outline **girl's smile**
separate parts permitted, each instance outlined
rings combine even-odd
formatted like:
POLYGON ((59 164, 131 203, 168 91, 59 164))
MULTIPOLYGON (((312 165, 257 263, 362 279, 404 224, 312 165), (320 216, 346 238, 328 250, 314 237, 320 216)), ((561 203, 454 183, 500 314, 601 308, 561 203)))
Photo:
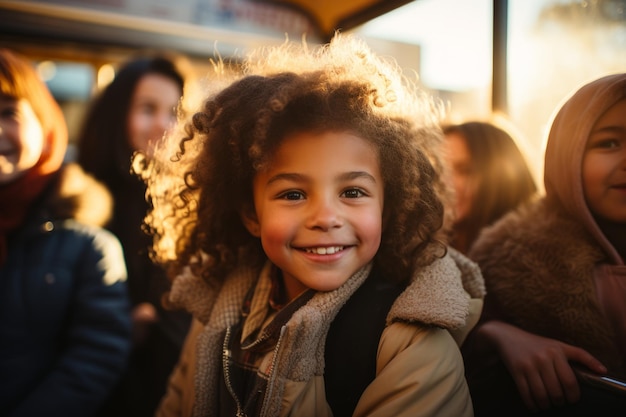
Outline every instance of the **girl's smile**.
POLYGON ((323 255, 331 255, 339 252, 344 250, 344 246, 331 246, 327 247, 323 247, 307 248, 303 249, 308 253, 323 255))
POLYGON ((308 260, 312 262, 325 263, 331 263, 336 262, 340 260, 345 256, 347 256, 348 252, 352 247, 350 246, 329 246, 327 247, 324 246, 320 247, 316 247, 299 249, 308 260))

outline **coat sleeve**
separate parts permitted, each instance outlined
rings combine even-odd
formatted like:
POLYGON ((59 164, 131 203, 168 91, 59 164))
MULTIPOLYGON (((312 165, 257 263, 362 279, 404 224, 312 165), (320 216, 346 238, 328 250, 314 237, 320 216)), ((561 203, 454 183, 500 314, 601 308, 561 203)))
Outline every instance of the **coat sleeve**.
POLYGON ((125 285, 126 271, 122 250, 118 240, 109 232, 99 229, 94 233, 84 234, 77 238, 74 232, 65 233, 55 249, 56 262, 74 265, 67 267, 73 277, 73 288, 64 331, 62 349, 56 364, 12 413, 9 417, 43 416, 84 417, 94 415, 121 375, 126 365, 131 346, 131 332, 130 305, 125 285), (68 257, 68 253, 75 254, 68 257))
POLYGON ((474 416, 469 391, 465 380, 463 362, 457 344, 447 330, 397 322, 386 328, 380 340, 377 358, 377 374, 375 379, 366 389, 360 399, 354 414, 355 417, 384 417, 388 416, 403 417, 421 417, 444 416, 469 417, 474 416))
POLYGON ((196 360, 197 338, 203 327, 200 321, 194 320, 185 341, 178 364, 176 365, 170 378, 166 392, 156 412, 155 417, 191 417, 193 410, 193 406, 195 394, 194 387, 194 368, 196 360))

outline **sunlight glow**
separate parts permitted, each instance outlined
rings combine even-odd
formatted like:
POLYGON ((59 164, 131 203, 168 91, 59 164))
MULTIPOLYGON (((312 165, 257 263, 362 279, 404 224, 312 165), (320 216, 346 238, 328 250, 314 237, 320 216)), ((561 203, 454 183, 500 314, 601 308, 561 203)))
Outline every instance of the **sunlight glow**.
POLYGON ((406 5, 369 22, 360 27, 357 32, 365 36, 418 44, 422 50, 420 77, 429 87, 444 90, 461 91, 488 86, 491 81, 491 37, 492 31, 491 14, 491 2, 487 0, 418 0, 406 5))

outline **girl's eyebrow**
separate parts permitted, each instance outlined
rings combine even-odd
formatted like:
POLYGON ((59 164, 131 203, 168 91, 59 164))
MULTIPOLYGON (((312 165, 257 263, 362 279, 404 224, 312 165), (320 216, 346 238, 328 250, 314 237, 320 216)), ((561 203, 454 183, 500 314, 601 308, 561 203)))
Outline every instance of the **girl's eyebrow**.
POLYGON ((303 175, 295 173, 279 173, 269 178, 267 182, 267 186, 275 182, 282 181, 287 181, 298 182, 305 181, 307 177, 303 175))
POLYGON ((348 172, 343 174, 340 176, 340 180, 345 181, 345 180, 364 179, 376 184, 376 180, 374 176, 367 172, 363 171, 351 171, 353 172, 348 172))
POLYGON ((620 125, 616 125, 612 126, 606 126, 592 130, 591 134, 608 133, 618 133, 622 132, 626 129, 624 126, 620 125))
MULTIPOLYGON (((281 180, 288 181, 298 182, 307 181, 308 177, 304 175, 296 173, 280 173, 275 175, 268 179, 267 184, 268 185, 281 180)), ((375 177, 369 173, 364 171, 352 171, 344 173, 339 176, 339 181, 346 181, 358 179, 364 179, 372 183, 376 183, 375 177)))

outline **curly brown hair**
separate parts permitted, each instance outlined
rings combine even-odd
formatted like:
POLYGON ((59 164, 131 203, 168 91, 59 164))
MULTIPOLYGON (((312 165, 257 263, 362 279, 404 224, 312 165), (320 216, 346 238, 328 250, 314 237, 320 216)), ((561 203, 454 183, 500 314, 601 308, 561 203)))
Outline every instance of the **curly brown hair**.
POLYGON ((248 232, 241 219, 242 212, 253 207, 253 177, 269 162, 283 139, 293 133, 308 132, 348 131, 372 143, 377 150, 384 183, 384 205, 382 242, 374 261, 388 279, 400 282, 408 281, 417 266, 429 263, 446 251, 440 240, 444 215, 445 188, 442 181, 440 155, 442 136, 439 126, 440 109, 431 98, 401 75, 400 70, 372 53, 363 42, 355 38, 337 35, 330 44, 311 50, 305 45, 286 44, 249 57, 242 76, 208 97, 197 112, 178 127, 178 141, 165 140, 143 173, 154 205, 146 220, 154 236, 154 253, 156 261, 172 268, 172 274, 178 274, 186 266, 195 266, 205 279, 212 283, 221 282, 239 263, 260 264, 266 260, 259 240, 248 232))

